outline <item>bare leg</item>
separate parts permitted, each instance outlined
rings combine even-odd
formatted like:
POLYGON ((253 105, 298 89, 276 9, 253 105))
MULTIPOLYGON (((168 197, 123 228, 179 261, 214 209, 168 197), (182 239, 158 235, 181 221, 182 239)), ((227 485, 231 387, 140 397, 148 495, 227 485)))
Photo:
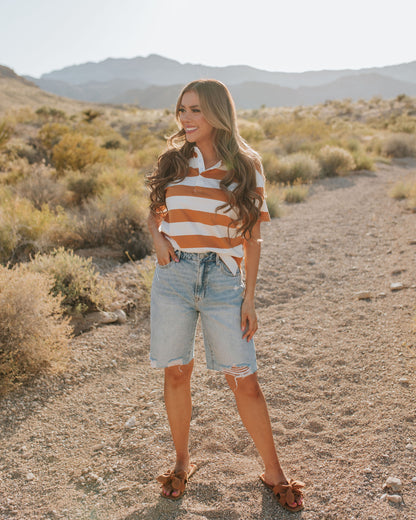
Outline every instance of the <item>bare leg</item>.
MULTIPOLYGON (((165 369, 165 374, 164 395, 166 408, 172 436, 176 452, 176 458, 175 471, 179 471, 183 470, 189 472, 190 466, 189 449, 188 445, 190 424, 192 409, 190 382, 194 363, 193 359, 188 365, 184 365, 169 367, 165 369)), ((168 496, 171 492, 175 497, 179 492, 173 490, 169 487, 164 487, 163 492, 168 496)))
POLYGON ((274 485, 288 482, 282 469, 276 452, 267 405, 257 379, 257 374, 255 373, 246 377, 236 378, 232 375, 226 374, 226 378, 230 387, 234 392, 239 413, 245 427, 252 438, 261 457, 265 466, 265 470, 263 475, 266 482, 274 485))

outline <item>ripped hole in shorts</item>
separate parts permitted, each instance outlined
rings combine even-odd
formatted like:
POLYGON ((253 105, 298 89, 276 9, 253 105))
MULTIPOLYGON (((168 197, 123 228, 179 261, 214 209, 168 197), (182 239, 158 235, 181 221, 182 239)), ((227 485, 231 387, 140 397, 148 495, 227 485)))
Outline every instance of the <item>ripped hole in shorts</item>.
POLYGON ((226 375, 233 377, 235 384, 235 388, 232 389, 235 390, 238 388, 238 379, 246 377, 252 374, 253 373, 250 367, 248 366, 236 367, 238 366, 234 366, 229 369, 224 369, 223 372, 226 375))

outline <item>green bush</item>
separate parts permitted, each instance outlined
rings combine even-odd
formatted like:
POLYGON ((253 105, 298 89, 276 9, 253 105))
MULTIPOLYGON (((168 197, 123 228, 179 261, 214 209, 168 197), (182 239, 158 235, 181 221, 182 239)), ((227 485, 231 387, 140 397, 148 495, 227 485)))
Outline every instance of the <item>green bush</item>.
POLYGON ((382 145, 382 152, 385 156, 394 158, 411 157, 416 157, 416 136, 403 133, 398 133, 391 136, 385 139, 382 145))
POLYGON ((320 168, 319 164, 315 158, 310 154, 299 152, 279 159, 278 170, 274 179, 272 180, 283 183, 292 183, 299 179, 302 181, 309 181, 315 179, 319 176, 320 168))
POLYGON ((37 254, 34 258, 28 265, 28 269, 33 272, 44 273, 52 277, 54 281, 52 288, 52 294, 56 295, 61 294, 63 307, 68 314, 77 314, 106 308, 111 302, 114 296, 113 286, 101 279, 92 264, 91 258, 87 259, 78 256, 71 251, 67 251, 62 248, 58 248, 51 253, 45 255, 37 254))
POLYGON ((96 198, 89 201, 84 205, 82 213, 76 225, 76 230, 83 242, 84 247, 95 247, 105 245, 121 250, 125 260, 129 259, 138 260, 149 254, 152 249, 151 241, 146 224, 146 216, 143 209, 145 205, 144 200, 125 191, 118 192, 114 188, 109 192, 105 193, 96 198))
POLYGON ((12 269, 0 266, 0 390, 5 391, 11 385, 22 381, 41 372, 48 370, 56 371, 64 366, 67 356, 67 348, 70 336, 70 328, 67 321, 62 319, 61 296, 53 296, 50 292, 54 281, 46 275, 28 271, 24 266, 16 266, 12 269))
POLYGON ((303 202, 306 198, 309 192, 309 187, 303 183, 301 179, 297 179, 292 185, 286 186, 283 190, 283 201, 290 203, 298 203, 303 202))
POLYGON ((351 153, 344 149, 339 147, 327 145, 322 148, 319 153, 319 160, 321 167, 321 173, 323 177, 341 175, 355 169, 355 163, 351 153))
POLYGON ((76 170, 83 170, 87 167, 96 163, 105 161, 107 157, 106 150, 96 145, 94 139, 77 133, 68 133, 63 135, 62 139, 53 147, 52 154, 52 161, 57 170, 61 172, 67 169, 76 170))

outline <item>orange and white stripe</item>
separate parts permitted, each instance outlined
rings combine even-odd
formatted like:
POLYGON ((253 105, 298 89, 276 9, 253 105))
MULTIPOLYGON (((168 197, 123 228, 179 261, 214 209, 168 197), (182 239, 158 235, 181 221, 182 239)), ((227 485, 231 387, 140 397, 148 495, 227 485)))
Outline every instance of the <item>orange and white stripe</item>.
MULTIPOLYGON (((237 215, 231 208, 216 209, 227 201, 226 195, 220 187, 220 182, 225 176, 227 171, 221 161, 209 169, 205 169, 203 157, 199 149, 195 146, 194 155, 189 162, 189 173, 181 182, 169 184, 166 191, 166 212, 163 217, 159 230, 165 234, 175 249, 194 253, 216 252, 233 273, 237 271, 243 256, 243 237, 237 233, 236 226, 233 222, 237 215)), ((264 177, 256 171, 257 191, 263 198, 261 209, 260 221, 271 221, 264 197, 264 177)), ((234 183, 229 186, 230 191, 236 187, 234 183)))

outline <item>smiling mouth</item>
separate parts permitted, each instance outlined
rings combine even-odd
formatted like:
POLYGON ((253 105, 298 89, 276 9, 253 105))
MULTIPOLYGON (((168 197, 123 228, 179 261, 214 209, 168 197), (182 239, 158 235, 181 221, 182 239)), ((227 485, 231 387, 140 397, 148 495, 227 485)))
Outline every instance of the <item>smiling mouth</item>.
POLYGON ((197 127, 187 127, 189 128, 185 128, 185 132, 189 133, 194 131, 197 130, 197 127))

